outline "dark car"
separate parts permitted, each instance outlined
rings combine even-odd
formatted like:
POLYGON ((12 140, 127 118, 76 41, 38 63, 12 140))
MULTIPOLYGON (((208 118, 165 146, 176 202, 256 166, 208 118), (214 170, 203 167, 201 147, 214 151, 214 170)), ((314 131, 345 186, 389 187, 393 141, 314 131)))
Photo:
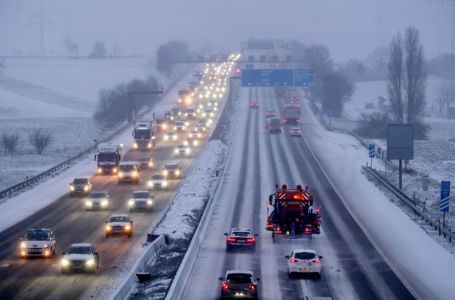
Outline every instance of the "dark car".
POLYGON ((88 195, 91 193, 92 189, 92 184, 91 184, 89 179, 87 178, 75 178, 70 184, 69 188, 70 190, 70 195, 71 197, 75 195, 88 195))
POLYGON ((248 299, 258 299, 257 282, 261 279, 257 278, 255 279, 252 271, 238 270, 230 270, 226 272, 225 278, 221 277, 218 279, 221 280, 221 291, 220 293, 221 299, 239 298, 248 299))
POLYGON ((154 163, 153 158, 145 156, 144 157, 140 157, 138 160, 139 168, 142 169, 152 169, 154 167, 154 163))
POLYGON ((234 228, 232 229, 231 229, 230 233, 225 233, 226 239, 226 250, 228 251, 234 248, 253 248, 254 250, 256 243, 256 238, 257 234, 253 234, 250 228, 234 228))

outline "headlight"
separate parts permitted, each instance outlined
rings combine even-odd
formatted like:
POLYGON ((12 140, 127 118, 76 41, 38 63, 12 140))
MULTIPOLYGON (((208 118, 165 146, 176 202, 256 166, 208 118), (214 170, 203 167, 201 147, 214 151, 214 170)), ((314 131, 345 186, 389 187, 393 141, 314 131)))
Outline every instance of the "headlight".
POLYGON ((86 206, 91 207, 92 206, 92 202, 89 200, 88 199, 85 203, 86 206))
POLYGON ((133 146, 134 149, 137 149, 138 148, 138 144, 136 143, 134 143, 133 146))
POLYGON ((75 187, 71 185, 70 187, 70 191, 72 191, 72 193, 75 189, 75 187))
POLYGON ((147 184, 149 186, 147 187, 152 187, 153 186, 153 182, 149 180, 147 184))
POLYGON ((148 165, 149 167, 153 167, 153 162, 149 162, 148 165))
POLYGON ((49 245, 45 244, 44 247, 45 248, 49 248, 49 245))
POLYGON ((119 176, 120 178, 124 176, 124 173, 123 172, 119 172, 118 174, 118 178, 119 176))
POLYGON ((191 151, 188 147, 185 151, 186 154, 190 154, 191 152, 191 151))
POLYGON ((108 206, 108 200, 102 200, 101 202, 101 206, 108 206))
POLYGON ((151 200, 147 200, 147 205, 152 206, 153 205, 153 201, 151 200))
POLYGON ((133 171, 132 173, 132 177, 138 177, 138 172, 137 171, 133 171))
POLYGON ((179 149, 175 149, 174 153, 177 154, 179 153, 179 149))
POLYGON ((174 135, 173 138, 173 140, 177 140, 177 135, 174 135))
POLYGON ((180 170, 176 170, 175 173, 176 176, 180 176, 180 170))
POLYGON ((128 206, 130 207, 134 206, 134 201, 133 200, 129 200, 128 202, 128 206))
POLYGON ((87 267, 91 267, 95 265, 95 260, 94 259, 90 259, 86 261, 86 263, 87 267))
POLYGON ((199 144, 197 140, 196 140, 194 141, 193 142, 193 146, 198 146, 198 144, 199 144))
POLYGON ((162 124, 161 128, 164 130, 168 129, 167 128, 167 124, 162 124))
POLYGON ((152 144, 150 143, 148 143, 147 146, 148 149, 152 148, 152 144))
POLYGON ((97 168, 97 172, 98 174, 102 174, 103 173, 103 169, 101 168, 97 168))
POLYGON ((111 231, 112 229, 112 227, 110 225, 106 225, 105 228, 106 231, 111 231))
POLYGON ((162 184, 163 187, 167 187, 168 184, 167 181, 163 181, 162 184))
POLYGON ((84 185, 84 190, 86 193, 89 189, 89 186, 87 185, 85 187, 84 185))
POLYGON ((117 173, 118 171, 119 170, 115 167, 112 169, 113 173, 117 173))
POLYGON ((125 226, 124 229, 126 231, 130 231, 131 229, 131 224, 130 226, 129 224, 125 226))
POLYGON ((20 243, 20 248, 25 249, 23 248, 27 248, 27 246, 25 242, 24 241, 20 243))
POLYGON ((167 177, 169 173, 169 171, 165 169, 164 171, 163 169, 163 176, 167 177))
POLYGON ((184 141, 184 145, 187 146, 188 146, 188 141, 184 141))
POLYGON ((166 141, 170 140, 169 139, 169 138, 166 134, 164 137, 165 142, 166 141))
POLYGON ((66 267, 70 265, 70 264, 69 260, 65 259, 62 259, 61 261, 61 265, 64 267, 66 267))

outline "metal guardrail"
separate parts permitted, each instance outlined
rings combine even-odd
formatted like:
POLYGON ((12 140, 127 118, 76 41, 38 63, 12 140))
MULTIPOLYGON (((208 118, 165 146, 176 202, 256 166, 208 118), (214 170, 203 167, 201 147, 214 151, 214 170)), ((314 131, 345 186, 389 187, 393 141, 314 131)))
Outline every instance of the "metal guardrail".
MULTIPOLYGON (((58 172, 67 168, 73 165, 78 161, 87 156, 93 151, 95 150, 98 144, 106 142, 110 140, 124 130, 132 124, 126 123, 113 132, 96 143, 88 148, 66 160, 53 167, 38 174, 1 191, 0 192, 0 200, 11 196, 25 189, 33 186, 39 183, 45 179, 53 175, 58 172)), ((164 95, 172 89, 174 85, 178 82, 180 78, 177 78, 173 83, 169 85, 166 92, 162 94, 164 95)), ((147 113, 151 111, 152 107, 145 110, 136 116, 139 118, 143 116, 147 113)))
POLYGON ((398 198, 404 202, 408 207, 412 209, 415 214, 416 214, 423 220, 428 224, 435 228, 435 230, 439 230, 439 233, 443 235, 444 237, 449 239, 449 243, 453 241, 451 240, 455 240, 455 234, 446 228, 441 228, 440 220, 434 220, 430 215, 425 213, 425 212, 420 210, 413 200, 400 190, 392 183, 372 168, 363 166, 363 170, 365 170, 370 174, 381 184, 391 192, 398 198))

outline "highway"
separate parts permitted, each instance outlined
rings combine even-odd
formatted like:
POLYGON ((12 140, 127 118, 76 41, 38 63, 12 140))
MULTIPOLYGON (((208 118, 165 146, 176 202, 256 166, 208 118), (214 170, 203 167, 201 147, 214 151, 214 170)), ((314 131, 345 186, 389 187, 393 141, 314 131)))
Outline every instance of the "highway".
MULTIPOLYGON (((131 150, 124 155, 123 160, 135 160, 146 153, 151 154, 155 162, 155 169, 141 171, 141 181, 139 185, 129 184, 117 185, 117 176, 106 176, 100 175, 92 176, 91 180, 95 190, 105 190, 109 192, 112 202, 112 208, 107 211, 85 211, 83 197, 71 197, 67 194, 41 210, 15 225, 0 233, 2 244, 0 251, 0 299, 75 299, 97 297, 97 291, 106 286, 114 290, 128 271, 127 267, 132 265, 139 255, 147 234, 152 226, 158 222, 174 193, 179 186, 180 180, 170 180, 170 185, 167 190, 155 191, 154 210, 148 211, 128 212, 127 201, 135 190, 146 189, 146 182, 153 172, 160 171, 162 166, 168 161, 179 161, 183 170, 183 177, 202 147, 198 147, 189 158, 177 158, 173 156, 174 147, 183 140, 172 142, 163 142, 163 133, 159 133, 156 148, 149 152, 131 150), (90 242, 94 244, 100 255, 100 269, 94 274, 61 274, 59 263, 63 252, 71 243, 90 242), (26 229, 34 227, 50 227, 54 229, 57 243, 57 252, 55 257, 47 259, 38 258, 22 259, 18 257, 19 238, 23 237, 26 229), (129 239, 124 236, 105 238, 103 229, 104 223, 112 213, 128 213, 134 222, 134 236, 129 239)), ((211 127, 209 134, 213 131, 221 111, 217 112, 214 119, 214 123, 211 127)), ((177 96, 172 95, 165 100, 176 102, 177 96)), ((96 165, 93 161, 93 174, 96 169, 96 165)), ((187 82, 182 82, 179 86, 186 86, 187 82)), ((132 136, 128 142, 133 144, 132 136)), ((36 195, 37 202, 41 195, 36 195)))
MULTIPOLYGON (((220 291, 220 283, 217 279, 225 274, 226 270, 239 269, 252 270, 260 280, 258 290, 261 299, 303 299, 307 296, 324 296, 336 299, 414 299, 412 295, 390 268, 351 216, 315 159, 304 137, 290 137, 286 125, 282 134, 270 134, 265 131, 264 111, 271 110, 280 111, 282 100, 275 97, 272 88, 241 88, 233 131, 233 140, 220 187, 214 197, 215 205, 205 236, 181 299, 218 299, 220 291), (273 193, 275 185, 284 183, 293 186, 297 184, 308 185, 315 200, 315 207, 322 205, 322 233, 311 238, 295 238, 284 237, 273 241, 270 232, 265 230, 266 212, 266 202, 269 194, 273 193), (285 257, 292 249, 305 248, 315 249, 322 257, 322 278, 318 280, 307 278, 288 280, 285 257), (245 250, 226 252, 224 232, 236 226, 243 227, 251 227, 258 235, 258 243, 255 251, 245 250), (259 109, 252 109, 247 106, 250 99, 258 100, 260 105, 259 109)), ((318 134, 313 129, 311 122, 304 120, 302 126, 304 135, 318 134)))

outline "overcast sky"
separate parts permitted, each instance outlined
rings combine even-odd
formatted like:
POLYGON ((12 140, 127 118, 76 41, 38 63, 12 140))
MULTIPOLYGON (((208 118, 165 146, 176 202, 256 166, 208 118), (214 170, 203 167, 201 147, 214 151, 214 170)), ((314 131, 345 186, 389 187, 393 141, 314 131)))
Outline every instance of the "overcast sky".
POLYGON ((63 38, 70 37, 78 43, 82 54, 88 54, 95 40, 99 39, 105 42, 109 49, 120 46, 124 53, 139 53, 145 55, 153 55, 156 47, 160 44, 169 40, 185 40, 194 48, 202 47, 231 50, 239 49, 239 42, 250 37, 296 39, 308 44, 326 44, 337 61, 343 61, 355 57, 364 58, 376 47, 388 44, 393 35, 411 25, 416 26, 420 31, 427 58, 450 50, 452 1, 447 0, 228 0, 47 0, 0 0, 0 54, 11 54, 13 50, 19 50, 23 54, 39 54, 40 50, 39 18, 40 4, 44 7, 44 45, 46 53, 64 54, 63 38))

